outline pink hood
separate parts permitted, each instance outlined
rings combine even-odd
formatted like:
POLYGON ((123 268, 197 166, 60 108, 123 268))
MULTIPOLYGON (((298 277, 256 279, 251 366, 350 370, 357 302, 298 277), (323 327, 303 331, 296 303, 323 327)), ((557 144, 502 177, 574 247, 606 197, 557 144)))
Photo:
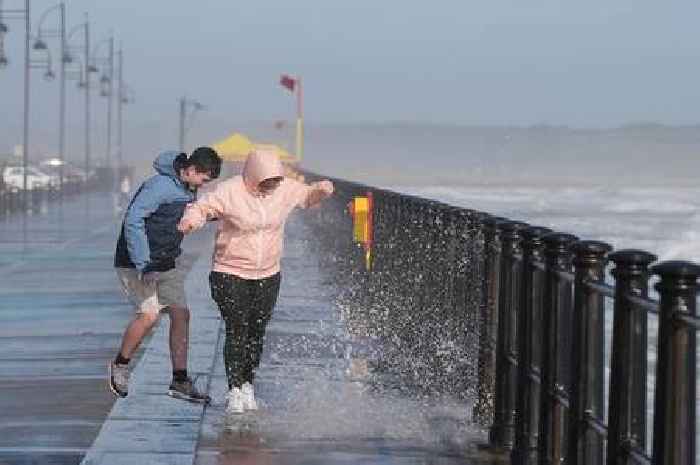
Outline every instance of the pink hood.
POLYGON ((246 160, 243 170, 242 176, 247 186, 252 192, 256 192, 258 184, 266 179, 284 176, 283 168, 278 156, 274 152, 259 150, 251 153, 246 160))
POLYGON ((316 204, 333 193, 333 185, 328 180, 307 185, 286 177, 273 192, 263 196, 256 191, 259 181, 273 177, 283 176, 283 168, 275 152, 255 151, 246 160, 242 176, 236 176, 218 184, 215 189, 188 207, 180 223, 181 228, 201 228, 208 219, 219 218, 213 261, 213 270, 234 275, 246 279, 260 279, 274 275, 280 270, 285 222, 289 214, 297 207, 305 208, 316 204))

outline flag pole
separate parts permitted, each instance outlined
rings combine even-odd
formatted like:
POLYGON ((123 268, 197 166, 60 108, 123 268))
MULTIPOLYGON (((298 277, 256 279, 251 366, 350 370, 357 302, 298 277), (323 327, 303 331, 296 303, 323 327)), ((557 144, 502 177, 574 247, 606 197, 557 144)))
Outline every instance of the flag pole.
POLYGON ((297 76, 297 107, 296 142, 296 146, 297 158, 298 162, 301 162, 303 153, 303 105, 302 100, 303 96, 302 89, 302 81, 300 76, 297 76))

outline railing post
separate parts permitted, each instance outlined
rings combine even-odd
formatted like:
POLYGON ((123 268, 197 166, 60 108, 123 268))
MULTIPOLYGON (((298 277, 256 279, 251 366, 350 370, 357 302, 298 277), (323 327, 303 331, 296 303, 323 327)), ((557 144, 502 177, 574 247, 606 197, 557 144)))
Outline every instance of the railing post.
POLYGON ((484 276, 482 284, 481 321, 480 330, 478 372, 479 381, 478 385, 477 400, 473 412, 474 422, 485 427, 493 422, 496 355, 495 351, 498 322, 498 302, 500 279, 501 243, 499 225, 506 220, 498 217, 488 217, 483 220, 484 236, 485 240, 484 249, 484 276))
POLYGON ((596 241, 581 241, 573 244, 575 275, 573 329, 571 344, 571 371, 567 465, 601 465, 603 461, 603 440, 589 426, 586 421, 589 415, 602 421, 604 417, 605 361, 604 355, 605 339, 605 323, 604 296, 586 286, 586 282, 605 283, 606 254, 612 250, 611 245, 596 241))
POLYGON ((512 449, 514 442, 514 425, 517 373, 516 367, 510 360, 517 358, 516 336, 519 299, 519 289, 520 267, 515 257, 521 252, 521 231, 529 225, 517 222, 507 222, 501 225, 501 237, 502 247, 498 315, 498 323, 496 351, 496 370, 494 422, 490 432, 490 445, 499 448, 512 449))
POLYGON ((542 276, 534 264, 543 261, 544 242, 541 237, 553 231, 549 228, 537 227, 530 227, 522 231, 523 243, 522 275, 520 297, 520 307, 518 315, 518 392, 516 410, 515 446, 511 456, 513 465, 535 465, 537 460, 537 444, 539 409, 539 386, 531 378, 534 348, 539 346, 538 335, 541 331, 541 322, 536 320, 537 316, 541 318, 542 296, 542 276))
POLYGON ((654 286, 660 295, 660 306, 654 418, 653 461, 654 465, 690 465, 695 463, 696 407, 696 330, 678 319, 683 316, 697 316, 696 305, 698 285, 697 280, 700 275, 700 266, 692 263, 677 261, 668 261, 652 267, 652 272, 660 276, 661 280, 654 286))
POLYGON ((609 258, 616 265, 612 272, 615 279, 615 295, 609 394, 607 450, 607 465, 632 464, 629 452, 632 447, 645 448, 646 436, 646 419, 647 345, 647 313, 630 302, 628 296, 648 297, 649 265, 656 260, 656 256, 641 250, 621 250, 610 254, 609 258))
POLYGON ((561 321, 565 316, 565 307, 571 304, 570 284, 562 279, 558 272, 571 272, 571 255, 569 249, 570 244, 578 239, 575 235, 561 233, 552 233, 544 236, 546 269, 545 276, 545 290, 543 310, 543 329, 542 336, 540 402, 540 420, 538 442, 538 465, 559 465, 563 457, 562 450, 562 406, 556 398, 565 390, 561 382, 561 364, 563 344, 568 342, 560 331, 561 321))

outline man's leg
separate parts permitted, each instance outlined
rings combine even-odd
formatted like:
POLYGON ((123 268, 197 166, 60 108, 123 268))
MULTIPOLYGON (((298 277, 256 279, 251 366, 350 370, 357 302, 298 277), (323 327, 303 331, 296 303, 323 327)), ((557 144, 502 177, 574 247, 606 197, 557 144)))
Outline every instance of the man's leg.
POLYGON ((131 357, 145 337, 151 330, 158 319, 160 307, 157 298, 155 284, 147 284, 140 280, 138 272, 134 269, 124 268, 117 268, 117 273, 122 289, 137 310, 136 316, 129 324, 124 333, 120 350, 116 358, 108 365, 108 384, 111 391, 119 397, 126 397, 128 393, 128 387, 130 375, 128 366, 131 357))
POLYGON ((184 273, 176 268, 159 274, 158 291, 158 301, 167 306, 170 319, 169 343, 173 373, 173 378, 168 391, 169 396, 194 402, 208 403, 211 398, 198 390, 187 372, 188 362, 189 327, 190 313, 187 306, 184 288, 184 273))
POLYGON ((169 336, 170 350, 173 372, 178 372, 187 369, 190 313, 187 307, 171 306, 169 308, 170 321, 171 323, 169 336))
POLYGON ((157 321, 159 316, 158 312, 152 311, 148 312, 141 312, 131 321, 124 333, 120 351, 120 355, 125 359, 130 359, 133 354, 138 348, 145 336, 147 336, 157 321))

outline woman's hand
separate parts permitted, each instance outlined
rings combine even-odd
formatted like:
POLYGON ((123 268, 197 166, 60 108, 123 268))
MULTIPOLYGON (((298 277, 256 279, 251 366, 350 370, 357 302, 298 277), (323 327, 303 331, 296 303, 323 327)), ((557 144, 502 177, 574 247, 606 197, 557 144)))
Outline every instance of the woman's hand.
POLYGON ((184 234, 188 234, 195 230, 196 229, 194 224, 190 221, 189 221, 185 218, 184 218, 179 221, 177 228, 178 230, 179 231, 184 234))
POLYGON ((334 191, 334 186, 332 182, 328 180, 322 180, 322 181, 315 183, 316 187, 321 190, 328 196, 332 195, 334 191))
POLYGON ((322 180, 324 181, 315 182, 309 185, 312 189, 308 197, 307 202, 307 206, 312 207, 317 206, 322 200, 330 196, 334 191, 334 187, 332 182, 328 180, 322 180))

